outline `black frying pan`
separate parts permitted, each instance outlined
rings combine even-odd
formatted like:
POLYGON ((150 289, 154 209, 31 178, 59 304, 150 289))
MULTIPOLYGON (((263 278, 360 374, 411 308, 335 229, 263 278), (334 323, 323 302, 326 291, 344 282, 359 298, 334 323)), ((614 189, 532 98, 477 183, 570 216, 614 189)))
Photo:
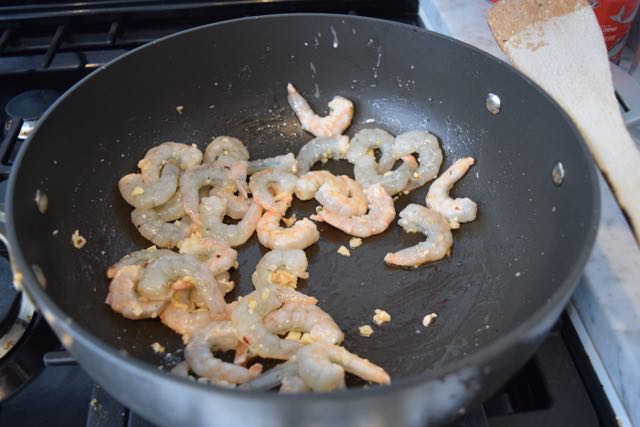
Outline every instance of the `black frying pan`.
MULTIPOLYGON (((576 130, 559 107, 533 83, 500 61, 462 43, 409 26, 352 16, 292 15, 244 19, 198 28, 147 45, 94 72, 55 104, 21 151, 10 180, 7 202, 8 237, 16 266, 24 276, 24 288, 83 367, 115 397, 155 423, 170 425, 422 425, 443 422, 494 392, 533 352, 560 313, 582 271, 594 239, 599 212, 599 197, 592 163, 576 130), (424 127, 439 137, 445 154, 445 167, 459 157, 473 155, 478 161, 453 192, 479 202, 479 218, 455 231, 452 257, 417 269, 393 269, 382 262, 384 253, 417 243, 418 238, 406 234, 395 223, 386 233, 370 238, 347 259, 335 253, 350 237, 321 223, 322 240, 308 250, 310 278, 299 290, 315 295, 346 333, 345 347, 383 366, 394 379, 390 386, 323 394, 291 396, 223 389, 186 381, 156 369, 166 361, 149 347, 158 340, 174 355, 181 346, 179 337, 156 321, 128 321, 104 305, 107 285, 105 268, 127 253, 150 245, 136 233, 129 219, 131 208, 120 198, 116 184, 119 177, 134 170, 147 149, 168 139, 205 147, 214 135, 229 134, 243 139, 255 159, 297 150, 312 137, 301 130, 286 102, 286 82, 293 82, 320 112, 336 93, 354 100, 356 112, 349 135, 364 127, 380 126, 395 134, 424 127), (357 335, 357 326, 369 322, 375 307, 389 311, 393 320, 368 338, 357 335), (493 116, 484 105, 487 93, 496 93, 502 101, 502 112, 493 116), (566 177, 560 187, 553 184, 550 171, 559 160, 565 165, 566 177), (38 189, 48 194, 49 208, 40 215, 33 200, 38 189), (70 235, 78 228, 89 243, 79 251, 71 245, 70 235), (420 324, 423 315, 438 312, 438 321, 427 329, 420 324), (42 270, 47 286, 40 285, 32 267, 42 270)), ((250 275, 263 251, 254 237, 240 249, 236 296, 251 291, 250 275)), ((398 212, 409 202, 424 203, 426 186, 395 202, 398 212)), ((328 164, 333 172, 352 173, 348 162, 328 164)), ((314 203, 295 203, 299 217, 311 213, 314 203)))

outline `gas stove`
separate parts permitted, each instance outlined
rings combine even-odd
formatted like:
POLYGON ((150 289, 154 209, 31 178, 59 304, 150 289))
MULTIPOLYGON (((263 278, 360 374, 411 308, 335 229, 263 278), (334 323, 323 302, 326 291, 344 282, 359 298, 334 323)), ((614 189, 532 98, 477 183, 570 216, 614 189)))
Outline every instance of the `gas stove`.
MULTIPOLYGON (((134 2, 104 0, 79 3, 32 2, 0 6, 0 104, 4 106, 4 139, 0 148, 0 200, 4 200, 6 181, 17 152, 42 112, 62 93, 97 67, 142 44, 187 28, 227 19, 271 13, 304 12, 346 13, 388 19, 423 27, 418 1, 353 0, 345 1, 284 0, 267 2, 250 0, 217 2, 211 1, 182 2, 141 0, 134 2)), ((65 351, 44 320, 25 297, 14 290, 6 248, 1 247, 0 255, 0 426, 152 426, 127 408, 126 403, 108 394, 85 373, 65 351)), ((463 413, 453 426, 564 426, 617 425, 613 410, 568 315, 563 315, 534 357, 495 395, 473 410, 463 413)))

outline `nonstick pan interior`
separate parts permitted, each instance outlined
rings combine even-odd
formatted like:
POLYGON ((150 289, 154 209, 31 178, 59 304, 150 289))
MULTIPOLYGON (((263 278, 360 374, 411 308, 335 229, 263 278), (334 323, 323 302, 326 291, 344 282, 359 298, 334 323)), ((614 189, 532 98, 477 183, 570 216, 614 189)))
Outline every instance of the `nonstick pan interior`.
MULTIPOLYGON (((356 113, 348 136, 365 127, 381 127, 395 134, 414 129, 427 129, 439 138, 446 158, 442 171, 458 158, 472 155, 478 162, 453 191, 454 196, 469 197, 479 203, 479 219, 455 231, 451 257, 416 269, 391 268, 383 263, 384 254, 416 243, 421 237, 407 234, 395 223, 384 234, 369 238, 347 258, 335 253, 350 237, 322 223, 320 242, 307 250, 310 278, 298 290, 318 297, 320 307, 330 313, 346 333, 345 347, 383 366, 396 379, 441 367, 489 344, 528 318, 561 287, 579 259, 592 233, 595 206, 592 171, 575 131, 553 103, 516 72, 458 43, 408 27, 369 20, 316 16, 242 21, 195 30, 144 48, 99 71, 63 99, 45 119, 24 152, 14 180, 12 214, 20 249, 29 265, 38 265, 46 278, 46 292, 71 320, 111 346, 156 366, 168 362, 166 355, 155 354, 149 344, 159 341, 173 355, 182 345, 179 337, 155 320, 127 321, 104 304, 107 289, 106 268, 125 254, 152 245, 138 235, 129 219, 131 209, 120 197, 116 184, 120 176, 136 170, 136 163, 151 146, 168 140, 206 147, 213 136, 232 135, 246 142, 253 159, 296 151, 312 137, 301 129, 286 101, 286 82, 294 83, 318 112, 326 113, 326 104, 336 93, 354 100, 356 113), (376 307, 388 311, 393 318, 367 339, 358 335, 357 326, 369 323, 376 307), (502 112, 492 116, 485 107, 485 98, 490 91, 502 98, 502 112), (561 160, 568 174, 560 187, 552 184, 551 169, 561 160), (38 188, 49 196, 49 208, 43 216, 32 201, 38 188), (89 241, 81 250, 72 247, 70 237, 76 229, 89 241), (420 324, 424 314, 438 313, 437 321, 427 329, 420 324)), ((240 269, 231 275, 237 286, 232 298, 252 290, 250 276, 264 250, 254 237, 239 249, 240 269)), ((397 213, 409 202, 424 203, 428 185, 396 200, 397 213)), ((292 209, 301 219, 315 209, 314 202, 297 202, 292 209)), ((330 161, 326 166, 332 171, 353 175, 349 163, 330 161)))

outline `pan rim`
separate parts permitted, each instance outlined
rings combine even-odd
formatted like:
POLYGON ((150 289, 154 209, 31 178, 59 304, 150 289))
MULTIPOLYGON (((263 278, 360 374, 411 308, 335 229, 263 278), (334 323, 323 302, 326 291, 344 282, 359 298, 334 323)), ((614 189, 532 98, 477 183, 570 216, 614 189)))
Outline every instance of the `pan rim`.
POLYGON ((160 377, 168 381, 195 386, 214 394, 219 393, 236 398, 304 402, 334 401, 348 399, 365 399, 414 388, 462 371, 465 367, 482 366, 519 342, 527 339, 560 305, 565 306, 582 274, 595 242, 600 216, 600 193, 595 164, 578 129, 565 111, 542 89, 535 82, 503 60, 464 42, 442 34, 408 24, 362 16, 321 13, 290 13, 246 17, 218 22, 189 29, 172 34, 138 47, 101 66, 69 88, 61 97, 57 99, 43 115, 38 125, 20 149, 9 177, 5 199, 7 236, 12 252, 13 261, 23 276, 24 290, 44 312, 49 311, 64 330, 72 333, 74 340, 81 341, 84 347, 100 353, 114 364, 134 368, 151 377, 160 377), (592 215, 586 229, 585 243, 577 255, 572 268, 553 293, 529 318, 483 347, 453 362, 431 371, 399 379, 386 386, 326 393, 280 394, 212 387, 175 376, 165 371, 161 372, 153 365, 123 354, 71 319, 40 286, 21 249, 27 242, 21 245, 14 226, 14 195, 17 173, 40 127, 58 106, 79 87, 85 84, 116 63, 139 51, 195 31, 202 31, 209 28, 256 20, 292 18, 310 18, 314 17, 361 21, 400 28, 438 38, 461 48, 469 49, 476 54, 510 69, 544 97, 556 110, 566 122, 576 138, 586 165, 588 178, 592 183, 591 194, 593 202, 591 208, 592 215))

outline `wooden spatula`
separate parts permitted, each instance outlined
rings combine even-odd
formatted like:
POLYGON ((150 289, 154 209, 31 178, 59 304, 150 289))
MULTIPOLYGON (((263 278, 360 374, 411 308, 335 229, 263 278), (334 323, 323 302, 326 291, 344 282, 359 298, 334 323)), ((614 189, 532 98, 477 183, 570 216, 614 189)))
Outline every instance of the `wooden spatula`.
POLYGON ((579 129, 599 167, 605 175, 621 207, 627 214, 635 231, 636 239, 640 242, 640 154, 624 124, 614 92, 609 62, 603 37, 592 9, 585 0, 504 0, 492 7, 487 16, 489 25, 493 34, 501 48, 517 68, 537 83, 553 97, 571 117, 579 129))

